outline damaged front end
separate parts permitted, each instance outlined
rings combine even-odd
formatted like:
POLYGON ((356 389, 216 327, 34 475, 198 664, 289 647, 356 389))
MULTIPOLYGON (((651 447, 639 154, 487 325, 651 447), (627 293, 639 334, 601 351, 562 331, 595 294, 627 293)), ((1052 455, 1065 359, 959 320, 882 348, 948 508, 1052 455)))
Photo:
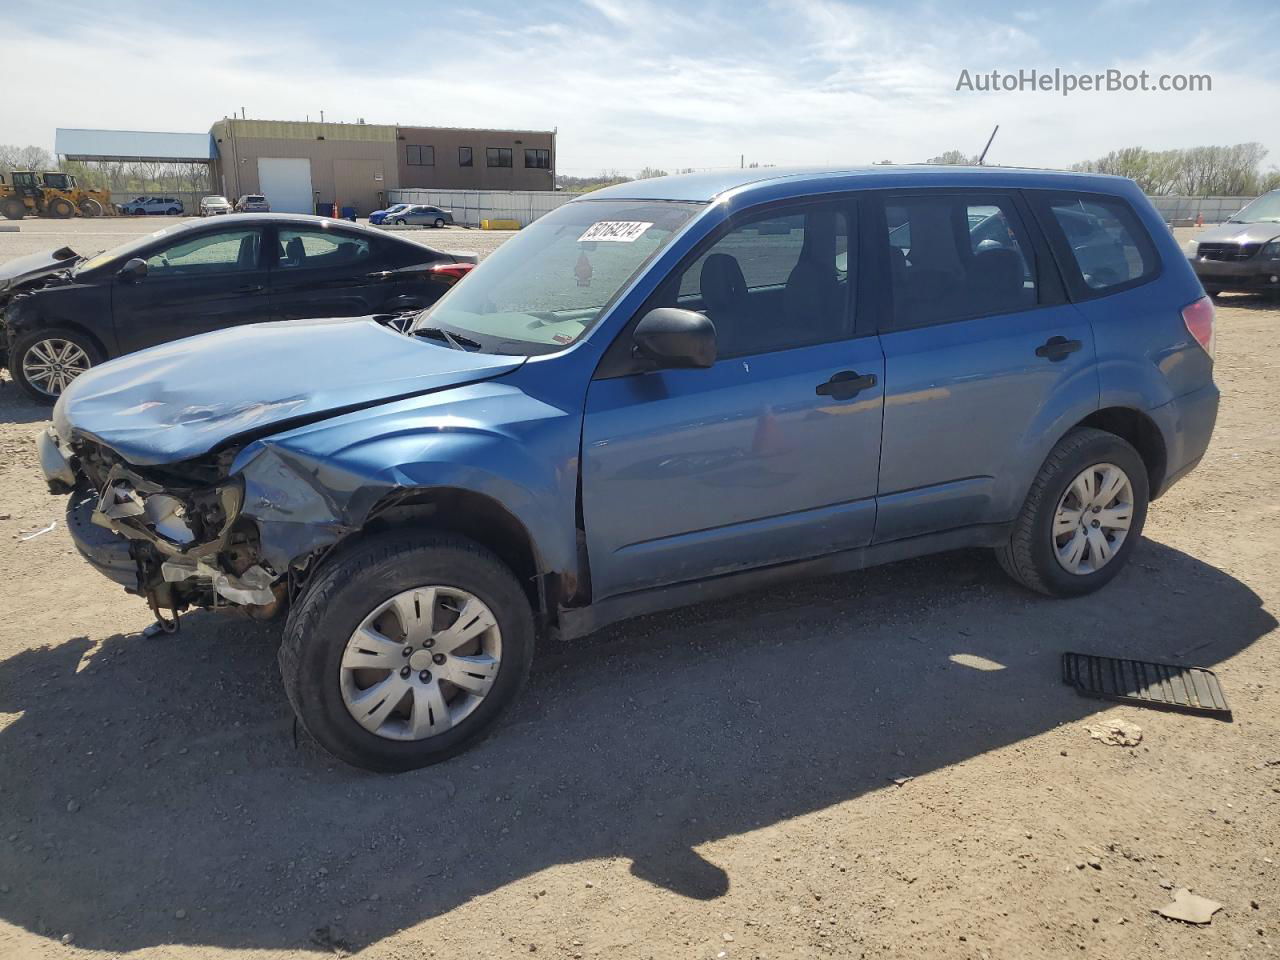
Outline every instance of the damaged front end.
POLYGON ((41 433, 38 442, 42 464, 52 491, 71 493, 67 509, 67 524, 80 553, 100 572, 147 599, 162 626, 174 628, 178 613, 191 607, 216 608, 237 605, 256 618, 271 618, 283 610, 287 587, 285 576, 261 562, 256 524, 242 516, 244 480, 228 475, 234 450, 166 467, 139 469, 128 464, 108 449, 86 438, 63 442, 51 428, 41 433))

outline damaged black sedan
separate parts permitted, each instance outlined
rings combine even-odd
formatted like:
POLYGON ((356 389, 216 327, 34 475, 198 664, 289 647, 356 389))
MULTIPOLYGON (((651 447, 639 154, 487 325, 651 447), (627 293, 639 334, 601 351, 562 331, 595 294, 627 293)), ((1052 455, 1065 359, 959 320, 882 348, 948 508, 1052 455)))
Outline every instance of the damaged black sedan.
POLYGON ((0 364, 7 364, 16 382, 35 400, 51 404, 74 378, 104 360, 200 333, 262 321, 354 316, 415 311, 431 304, 473 266, 476 256, 442 253, 406 239, 343 221, 300 215, 230 215, 175 225, 87 258, 66 247, 21 258, 0 267, 0 364))

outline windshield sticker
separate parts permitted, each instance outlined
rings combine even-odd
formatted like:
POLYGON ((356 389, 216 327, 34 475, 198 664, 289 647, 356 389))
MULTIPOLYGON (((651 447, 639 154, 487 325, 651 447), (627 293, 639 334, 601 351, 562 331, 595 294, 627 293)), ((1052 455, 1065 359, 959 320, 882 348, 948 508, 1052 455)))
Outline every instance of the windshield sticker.
POLYGON ((633 242, 643 235, 654 224, 650 222, 617 221, 601 221, 593 224, 578 238, 578 242, 633 242))

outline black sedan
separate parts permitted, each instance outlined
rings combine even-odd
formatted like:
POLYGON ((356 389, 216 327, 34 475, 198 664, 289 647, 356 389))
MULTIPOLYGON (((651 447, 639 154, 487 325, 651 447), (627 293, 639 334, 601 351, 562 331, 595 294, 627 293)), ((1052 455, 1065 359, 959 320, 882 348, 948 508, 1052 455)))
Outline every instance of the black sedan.
POLYGON ((51 403, 73 378, 101 361, 165 342, 227 327, 264 321, 408 313, 432 304, 473 266, 476 257, 438 252, 406 239, 344 221, 302 215, 246 214, 178 224, 85 259, 68 248, 21 258, 0 266, 0 307, 4 308, 0 356, 18 383, 34 398, 51 403))

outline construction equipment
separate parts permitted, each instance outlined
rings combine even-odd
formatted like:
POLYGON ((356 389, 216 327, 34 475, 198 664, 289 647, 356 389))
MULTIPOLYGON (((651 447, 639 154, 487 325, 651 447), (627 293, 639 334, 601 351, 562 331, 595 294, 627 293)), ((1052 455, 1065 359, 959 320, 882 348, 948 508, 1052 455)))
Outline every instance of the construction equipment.
POLYGON ((114 215, 116 211, 108 191, 81 188, 74 175, 58 172, 13 171, 10 185, 0 185, 0 211, 7 219, 18 220, 30 213, 38 216, 65 219, 78 215, 88 217, 114 215))

